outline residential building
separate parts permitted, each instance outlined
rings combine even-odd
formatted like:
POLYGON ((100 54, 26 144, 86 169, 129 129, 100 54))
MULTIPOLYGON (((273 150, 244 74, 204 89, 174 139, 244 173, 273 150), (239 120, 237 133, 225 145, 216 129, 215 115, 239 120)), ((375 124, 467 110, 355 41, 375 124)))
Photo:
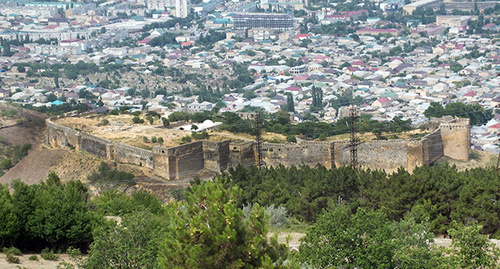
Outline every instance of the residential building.
POLYGON ((252 14, 238 14, 233 17, 233 25, 234 29, 238 30, 242 30, 254 28, 264 28, 278 30, 282 31, 286 31, 294 29, 294 20, 293 16, 286 14, 268 14, 254 13, 252 14))

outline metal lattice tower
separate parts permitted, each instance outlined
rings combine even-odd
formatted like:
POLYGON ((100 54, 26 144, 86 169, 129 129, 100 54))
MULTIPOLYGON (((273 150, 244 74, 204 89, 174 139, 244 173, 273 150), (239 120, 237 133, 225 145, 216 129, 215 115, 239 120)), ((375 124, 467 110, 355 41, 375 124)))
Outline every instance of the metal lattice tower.
POLYGON ((357 127, 356 124, 357 120, 359 117, 355 106, 351 106, 350 111, 350 120, 349 118, 350 126, 350 131, 351 133, 349 146, 350 148, 351 165, 354 169, 357 168, 358 164, 357 147, 362 142, 358 142, 356 138, 357 127))
POLYGON ((261 169, 262 163, 262 150, 261 143, 262 145, 261 136, 261 127, 260 114, 258 113, 256 113, 255 120, 256 137, 257 147, 257 166, 260 170, 261 169))

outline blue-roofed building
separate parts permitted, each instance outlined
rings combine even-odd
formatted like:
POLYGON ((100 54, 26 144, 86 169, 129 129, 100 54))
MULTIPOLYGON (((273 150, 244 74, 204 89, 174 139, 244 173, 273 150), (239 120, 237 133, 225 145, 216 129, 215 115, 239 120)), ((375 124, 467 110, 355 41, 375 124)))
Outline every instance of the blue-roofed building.
POLYGON ((52 106, 54 106, 55 104, 55 106, 59 105, 64 104, 64 102, 59 100, 57 100, 49 104, 52 106))

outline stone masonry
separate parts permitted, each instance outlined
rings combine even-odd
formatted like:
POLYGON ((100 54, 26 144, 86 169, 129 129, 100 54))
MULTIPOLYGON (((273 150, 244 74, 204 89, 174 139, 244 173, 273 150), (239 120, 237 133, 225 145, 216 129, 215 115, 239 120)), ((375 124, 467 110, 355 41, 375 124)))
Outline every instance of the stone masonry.
MULTIPOLYGON (((158 175, 170 180, 188 177, 203 169, 215 172, 223 171, 230 167, 240 164, 247 166, 254 165, 257 159, 256 144, 252 142, 208 141, 199 141, 170 148, 155 146, 151 151, 115 142, 59 125, 47 120, 46 144, 58 148, 72 148, 86 151, 92 154, 122 163, 130 163, 150 168, 158 175)), ((403 167, 412 173, 414 168, 423 165, 429 164, 444 156, 463 161, 469 161, 470 137, 470 123, 468 119, 445 118, 431 120, 437 128, 433 132, 427 135, 420 140, 398 140, 374 141, 363 143, 358 146, 358 161, 362 168, 381 169, 391 172, 403 167)), ((280 164, 287 166, 296 165, 304 165, 313 166, 319 163, 329 168, 350 165, 350 152, 348 141, 333 141, 331 142, 313 142, 278 144, 262 143, 262 160, 269 166, 276 166, 280 164)))

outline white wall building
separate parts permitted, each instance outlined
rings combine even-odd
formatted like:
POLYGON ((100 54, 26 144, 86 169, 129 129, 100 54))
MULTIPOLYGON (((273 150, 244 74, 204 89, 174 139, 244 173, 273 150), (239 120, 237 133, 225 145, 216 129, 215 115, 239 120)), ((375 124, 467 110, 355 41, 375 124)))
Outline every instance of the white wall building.
POLYGON ((185 18, 189 13, 189 6, 187 0, 175 0, 175 15, 176 17, 185 18))

